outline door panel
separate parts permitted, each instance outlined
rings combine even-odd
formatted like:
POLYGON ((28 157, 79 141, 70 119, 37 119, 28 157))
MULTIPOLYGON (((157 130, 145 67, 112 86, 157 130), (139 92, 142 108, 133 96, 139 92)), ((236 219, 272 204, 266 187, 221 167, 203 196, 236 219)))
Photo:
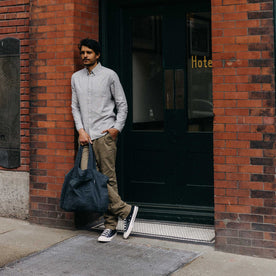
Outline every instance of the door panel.
POLYGON ((167 173, 167 164, 165 156, 166 152, 164 148, 165 140, 164 133, 157 133, 153 135, 150 133, 135 132, 128 134, 126 139, 128 148, 131 147, 130 153, 126 154, 125 157, 129 160, 126 165, 125 174, 128 180, 125 186, 125 199, 134 202, 144 202, 155 203, 166 202, 169 190, 166 179, 167 173), (134 141, 132 143, 128 141, 134 141))

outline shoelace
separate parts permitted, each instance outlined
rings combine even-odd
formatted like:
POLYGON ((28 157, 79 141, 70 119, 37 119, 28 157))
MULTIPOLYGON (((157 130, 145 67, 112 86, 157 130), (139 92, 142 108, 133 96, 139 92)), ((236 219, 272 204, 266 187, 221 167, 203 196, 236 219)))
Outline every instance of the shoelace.
POLYGON ((108 237, 111 232, 111 230, 109 229, 105 229, 101 235, 104 236, 108 237))
POLYGON ((124 221, 124 232, 127 230, 129 223, 131 219, 131 216, 128 220, 127 217, 124 221))

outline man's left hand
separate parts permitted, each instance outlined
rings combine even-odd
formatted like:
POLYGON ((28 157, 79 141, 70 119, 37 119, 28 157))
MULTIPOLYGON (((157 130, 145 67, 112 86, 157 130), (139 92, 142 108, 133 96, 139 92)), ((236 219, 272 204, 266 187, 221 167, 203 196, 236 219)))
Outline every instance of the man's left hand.
POLYGON ((101 132, 104 133, 108 132, 112 138, 113 140, 117 140, 116 139, 119 133, 119 130, 115 128, 109 128, 111 129, 107 129, 101 132))

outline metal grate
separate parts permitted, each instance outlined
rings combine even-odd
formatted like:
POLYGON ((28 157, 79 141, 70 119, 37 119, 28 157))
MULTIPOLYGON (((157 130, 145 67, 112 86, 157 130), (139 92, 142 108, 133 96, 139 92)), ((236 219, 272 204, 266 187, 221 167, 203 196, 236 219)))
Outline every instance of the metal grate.
MULTIPOLYGON (((137 219, 133 229, 132 234, 139 236, 151 237, 155 238, 175 240, 190 242, 209 244, 213 244, 215 240, 215 232, 213 226, 193 224, 179 223, 170 222, 154 221, 147 220, 137 219)), ((117 228, 118 232, 123 232, 123 221, 120 219, 117 228)), ((92 228, 92 229, 96 229, 101 230, 105 227, 101 224, 92 228)))

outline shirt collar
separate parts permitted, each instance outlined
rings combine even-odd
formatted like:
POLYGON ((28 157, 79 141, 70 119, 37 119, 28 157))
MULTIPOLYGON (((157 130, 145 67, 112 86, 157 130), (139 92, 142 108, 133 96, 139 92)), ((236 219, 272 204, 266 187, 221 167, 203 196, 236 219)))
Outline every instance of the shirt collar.
MULTIPOLYGON (((99 61, 98 63, 94 69, 92 70, 90 74, 97 75, 95 74, 99 73, 102 67, 101 63, 99 61)), ((89 74, 89 73, 88 69, 86 69, 87 71, 88 76, 89 74)))

